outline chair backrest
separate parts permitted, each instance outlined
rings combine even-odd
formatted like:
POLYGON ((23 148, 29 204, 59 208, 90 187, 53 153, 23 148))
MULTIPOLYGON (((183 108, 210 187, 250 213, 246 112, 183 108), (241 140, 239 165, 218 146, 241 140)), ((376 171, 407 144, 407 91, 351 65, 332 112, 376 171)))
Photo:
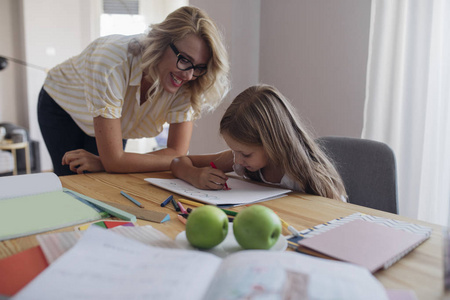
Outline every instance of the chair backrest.
POLYGON ((348 202, 359 205, 380 210, 397 214, 398 213, 397 192, 396 167, 395 157, 391 148, 384 143, 371 140, 345 137, 321 137, 316 140, 325 152, 331 159, 342 178, 348 195, 348 202))

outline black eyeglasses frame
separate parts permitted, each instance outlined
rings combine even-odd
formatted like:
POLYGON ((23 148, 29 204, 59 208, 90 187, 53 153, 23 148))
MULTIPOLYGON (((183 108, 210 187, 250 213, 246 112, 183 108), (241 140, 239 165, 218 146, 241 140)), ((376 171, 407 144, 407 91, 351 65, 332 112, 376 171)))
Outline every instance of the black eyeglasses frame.
POLYGON ((174 53, 177 57, 177 68, 182 71, 187 71, 193 69, 193 75, 194 77, 198 77, 202 76, 207 73, 207 69, 206 65, 200 65, 202 66, 195 65, 187 58, 181 54, 174 44, 170 43, 169 45, 174 53), (187 64, 192 65, 186 68, 180 68, 179 65, 180 60, 181 60, 185 61, 182 63, 187 64), (196 75, 196 70, 199 70, 200 74, 196 75))

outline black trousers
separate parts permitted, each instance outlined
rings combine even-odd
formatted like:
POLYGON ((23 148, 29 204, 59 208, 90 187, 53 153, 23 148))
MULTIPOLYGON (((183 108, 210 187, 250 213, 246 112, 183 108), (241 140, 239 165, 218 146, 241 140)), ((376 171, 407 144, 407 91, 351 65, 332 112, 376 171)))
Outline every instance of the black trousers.
MULTIPOLYGON (((66 152, 78 149, 83 149, 98 156, 98 151, 95 137, 89 136, 81 130, 68 113, 57 104, 46 91, 42 88, 39 95, 37 112, 40 129, 52 161, 54 173, 59 176, 75 174, 70 170, 68 165, 62 165, 62 158, 66 152)), ((126 140, 123 140, 123 146, 125 149, 126 140)))

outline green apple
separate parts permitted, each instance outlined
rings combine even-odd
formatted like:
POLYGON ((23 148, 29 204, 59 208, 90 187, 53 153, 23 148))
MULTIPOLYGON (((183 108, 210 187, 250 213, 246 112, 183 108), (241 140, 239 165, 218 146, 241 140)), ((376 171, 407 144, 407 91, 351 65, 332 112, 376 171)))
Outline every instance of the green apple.
POLYGON ((239 212, 233 221, 233 229, 235 238, 241 247, 245 249, 269 249, 277 242, 282 230, 282 225, 279 217, 270 208, 260 205, 252 205, 239 212))
POLYGON ((186 223, 186 238, 192 246, 202 249, 209 249, 221 243, 226 237, 228 233, 228 217, 222 210, 215 206, 209 205, 204 205, 206 206, 197 207, 190 213, 186 223))

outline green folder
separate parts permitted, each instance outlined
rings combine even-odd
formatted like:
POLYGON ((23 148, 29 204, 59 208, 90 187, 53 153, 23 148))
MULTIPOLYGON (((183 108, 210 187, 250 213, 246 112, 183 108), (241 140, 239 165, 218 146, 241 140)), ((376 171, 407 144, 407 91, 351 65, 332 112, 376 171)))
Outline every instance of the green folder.
POLYGON ((137 218, 133 215, 91 198, 67 189, 54 191, 38 194, 0 200, 0 241, 34 234, 80 224, 97 220, 105 217, 105 212, 131 222, 135 222, 137 218), (95 205, 96 209, 80 200, 85 200, 95 205))

